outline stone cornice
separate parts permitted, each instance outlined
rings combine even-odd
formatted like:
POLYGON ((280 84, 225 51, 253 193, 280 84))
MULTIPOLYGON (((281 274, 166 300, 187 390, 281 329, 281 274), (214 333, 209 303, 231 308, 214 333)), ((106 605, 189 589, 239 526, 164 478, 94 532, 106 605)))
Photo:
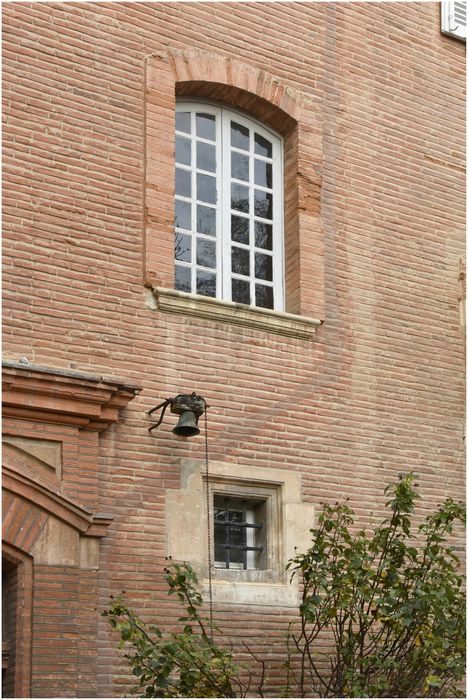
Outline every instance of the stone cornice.
POLYGON ((110 515, 98 513, 94 514, 89 510, 77 505, 68 499, 9 467, 4 465, 2 472, 2 482, 3 490, 9 491, 22 498, 29 501, 50 514, 63 521, 86 536, 101 537, 105 536, 107 528, 113 519, 110 515))
POLYGON ((236 325, 296 338, 311 339, 314 335, 317 327, 321 324, 320 320, 267 309, 249 307, 242 304, 181 292, 176 290, 157 287, 152 287, 158 310, 188 316, 193 316, 236 325))
POLYGON ((131 401, 142 388, 132 383, 111 378, 110 379, 71 370, 63 370, 5 361, 2 368, 3 380, 3 417, 21 418, 65 425, 71 425, 92 430, 101 431, 118 420, 119 411, 131 401))

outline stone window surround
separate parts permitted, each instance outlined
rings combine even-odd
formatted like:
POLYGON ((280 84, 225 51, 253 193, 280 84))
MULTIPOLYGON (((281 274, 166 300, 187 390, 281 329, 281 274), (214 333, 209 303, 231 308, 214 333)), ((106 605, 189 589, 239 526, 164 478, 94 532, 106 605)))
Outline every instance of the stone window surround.
MULTIPOLYGON (((285 568, 287 561, 295 555, 295 548, 306 549, 310 544, 310 529, 314 524, 314 505, 302 501, 300 472, 283 469, 213 461, 209 465, 209 482, 211 505, 214 493, 226 492, 234 495, 248 491, 276 499, 276 505, 269 509, 269 544, 275 568, 264 570, 238 570, 212 569, 213 602, 249 605, 295 607, 299 602, 299 593, 297 581, 290 583, 285 568)), ((181 460, 181 489, 168 489, 166 493, 167 537, 167 555, 178 561, 187 561, 193 566, 202 583, 204 597, 208 594, 207 564, 208 555, 205 463, 200 460, 181 460)))
MULTIPOLYGON (((320 199, 322 148, 321 120, 318 103, 281 80, 255 67, 227 57, 202 51, 173 50, 152 55, 146 58, 145 148, 146 158, 145 203, 144 284, 155 292, 156 301, 148 305, 165 312, 174 312, 174 298, 165 293, 173 290, 174 280, 173 248, 175 113, 176 97, 201 98, 228 105, 244 112, 278 132, 284 138, 286 313, 309 322, 310 332, 296 337, 311 337, 324 316, 323 234, 320 213, 320 199)), ((289 321, 274 313, 270 316, 263 316, 261 326, 250 326, 285 335, 292 335, 289 321), (280 332, 284 323, 287 331, 280 332)), ((210 317, 221 322, 231 322, 223 301, 216 300, 210 308, 210 317)), ((205 304, 200 307, 184 297, 178 297, 178 313, 182 313, 180 307, 186 305, 189 315, 204 316, 205 304)), ((248 315, 251 308, 236 304, 248 315)))

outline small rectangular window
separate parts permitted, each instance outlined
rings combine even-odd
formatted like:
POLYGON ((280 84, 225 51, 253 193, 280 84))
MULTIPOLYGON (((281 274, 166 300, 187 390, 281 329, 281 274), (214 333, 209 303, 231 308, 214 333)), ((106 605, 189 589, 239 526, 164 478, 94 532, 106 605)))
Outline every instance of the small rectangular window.
POLYGON ((214 525, 215 567, 226 569, 258 569, 265 568, 265 536, 266 532, 265 511, 265 502, 226 497, 225 495, 214 495, 214 525))

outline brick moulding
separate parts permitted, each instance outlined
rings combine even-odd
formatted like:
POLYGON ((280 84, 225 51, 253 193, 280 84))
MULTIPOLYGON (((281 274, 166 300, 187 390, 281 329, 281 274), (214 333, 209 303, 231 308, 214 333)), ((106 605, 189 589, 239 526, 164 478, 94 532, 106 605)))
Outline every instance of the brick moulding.
POLYGON ((219 322, 224 322, 258 330, 270 332, 290 337, 305 339, 311 339, 314 335, 317 327, 321 324, 320 320, 267 309, 250 307, 233 302, 196 295, 175 290, 158 287, 152 287, 156 299, 157 307, 160 311, 184 315, 194 316, 219 322))

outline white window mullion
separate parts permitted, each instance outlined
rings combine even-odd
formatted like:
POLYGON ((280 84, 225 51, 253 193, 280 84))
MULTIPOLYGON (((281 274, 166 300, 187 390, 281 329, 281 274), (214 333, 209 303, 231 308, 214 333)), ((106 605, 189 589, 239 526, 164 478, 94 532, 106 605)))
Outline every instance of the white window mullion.
POLYGON ((273 269, 273 291, 275 303, 275 310, 284 311, 284 279, 285 275, 284 264, 284 227, 283 223, 284 219, 283 200, 283 180, 282 173, 283 169, 282 158, 282 150, 278 142, 273 142, 273 150, 272 169, 273 179, 272 183, 273 199, 273 257, 272 261, 273 269))
POLYGON ((192 221, 192 231, 191 235, 192 243, 191 274, 191 287, 192 293, 196 293, 196 148, 195 125, 196 118, 194 109, 191 109, 190 115, 191 125, 191 149, 192 154, 191 169, 191 183, 192 221))
POLYGON ((225 114, 224 109, 221 114, 222 124, 221 147, 222 154, 221 199, 221 216, 222 224, 220 228, 221 273, 222 281, 222 299, 231 300, 232 296, 232 287, 231 280, 232 276, 231 255, 231 203, 230 140, 230 120, 225 114))
POLYGON ((223 171, 223 131, 222 110, 218 108, 216 118, 216 188, 217 192, 216 213, 216 294, 217 298, 223 298, 224 294, 223 283, 223 261, 222 232, 224 228, 223 214, 224 210, 223 191, 223 182, 224 178, 223 171))
POLYGON ((254 130, 251 125, 250 130, 249 157, 249 249, 250 271, 250 295, 251 305, 255 306, 255 265, 254 242, 254 209, 255 205, 254 194, 254 130))

